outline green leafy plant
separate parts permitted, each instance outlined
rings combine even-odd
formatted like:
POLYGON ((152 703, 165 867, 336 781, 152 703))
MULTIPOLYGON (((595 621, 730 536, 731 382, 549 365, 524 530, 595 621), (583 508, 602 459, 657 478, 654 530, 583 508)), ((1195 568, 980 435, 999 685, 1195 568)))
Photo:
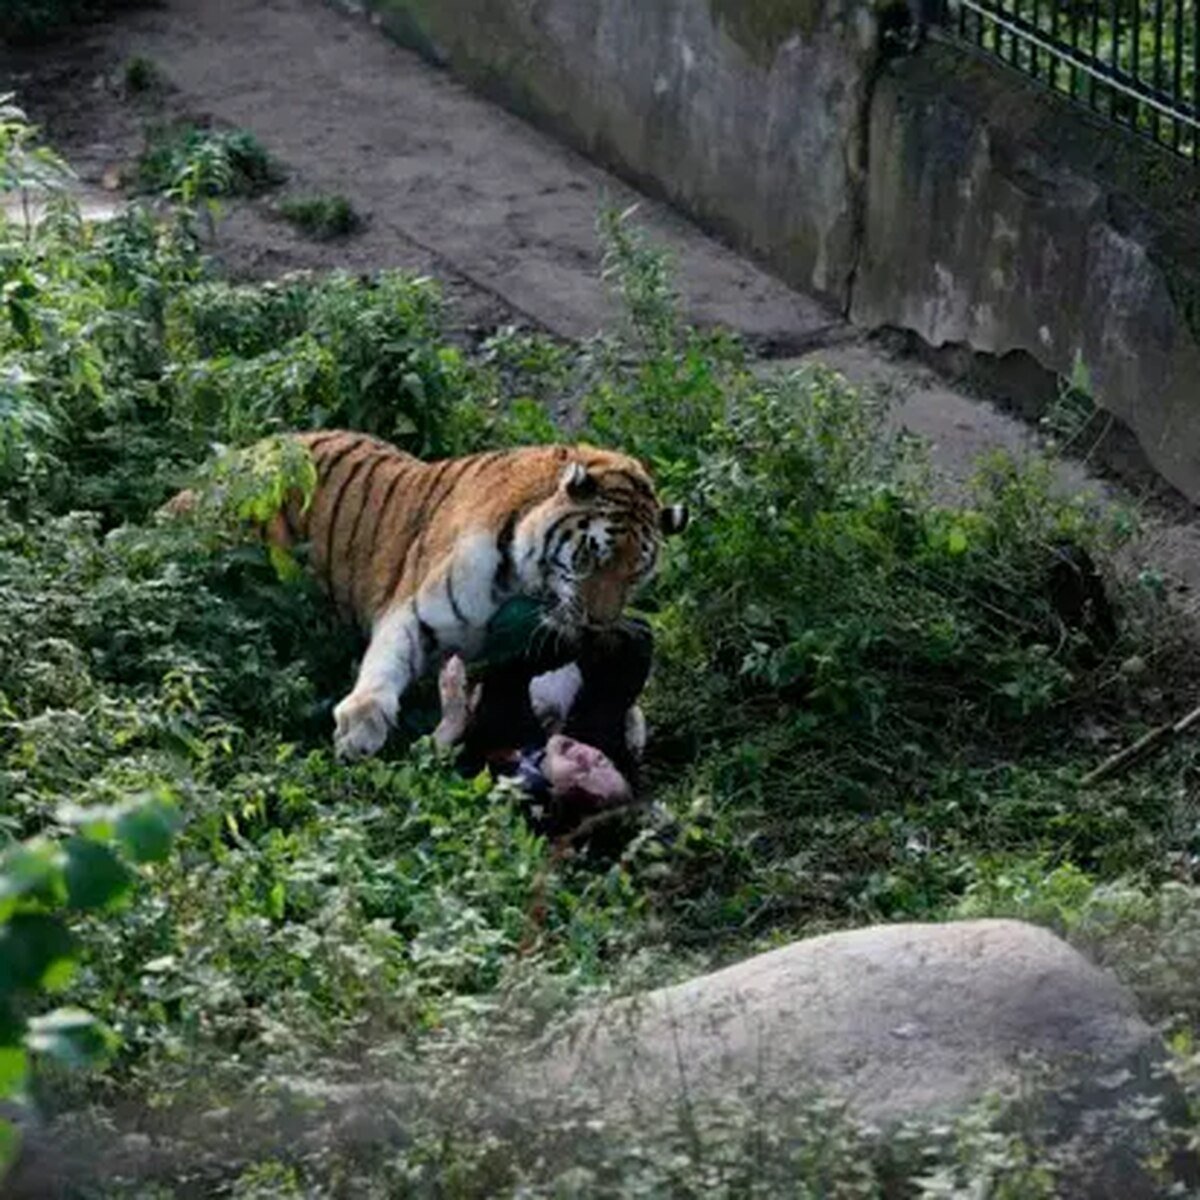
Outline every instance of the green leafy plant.
POLYGON ((151 59, 139 55, 131 57, 125 64, 123 70, 124 89, 131 95, 145 95, 162 90, 165 80, 161 68, 151 59))
MULTIPOLYGON (((35 1015, 31 1011, 43 993, 61 993, 77 967, 80 947, 67 922, 69 914, 111 910, 127 896, 134 878, 123 857, 136 864, 161 862, 168 853, 176 823, 175 807, 166 797, 152 796, 114 806, 65 810, 58 820, 71 831, 55 837, 44 833, 6 851, 0 858, 0 1100, 24 1097, 32 1058, 45 1056, 71 1067, 96 1064, 104 1060, 116 1044, 115 1034, 91 1013, 70 1006, 35 1015)), ((14 1126, 0 1119, 0 1176, 9 1167, 18 1145, 14 1126)))
POLYGON ((321 240, 347 236, 361 228, 362 220, 348 199, 340 194, 287 198, 279 203, 279 211, 284 218, 309 236, 321 240))
POLYGON ((36 189, 58 191, 70 177, 70 172, 64 160, 40 141, 37 128, 30 124, 23 110, 15 104, 13 93, 0 94, 0 192, 10 193, 36 189))
POLYGON ((153 128, 138 164, 138 178, 143 190, 173 194, 186 204, 228 196, 253 196, 282 183, 285 172, 251 132, 242 129, 222 130, 204 129, 188 123, 153 128))

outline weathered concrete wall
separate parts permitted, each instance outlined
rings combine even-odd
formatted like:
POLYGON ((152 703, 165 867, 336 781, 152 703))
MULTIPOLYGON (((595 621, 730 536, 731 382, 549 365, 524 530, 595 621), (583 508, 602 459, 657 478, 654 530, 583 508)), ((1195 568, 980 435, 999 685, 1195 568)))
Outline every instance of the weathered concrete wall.
POLYGON ((871 5, 853 0, 373 0, 394 34, 442 61, 519 112, 551 127, 585 151, 657 191, 773 268, 785 280, 845 308, 855 264, 869 78, 876 60, 877 28, 871 5))
POLYGON ((863 326, 912 330, 933 347, 960 346, 1002 357, 1023 350, 1048 370, 1069 376, 1078 358, 1088 368, 1096 400, 1132 428, 1153 464, 1189 497, 1200 501, 1200 177, 1162 152, 1096 123, 1093 118, 994 65, 935 42, 883 65, 881 26, 906 5, 888 0, 371 0, 393 32, 513 108, 675 203, 795 286, 829 300, 863 326))
POLYGON ((985 63, 973 61, 952 48, 933 44, 883 74, 875 91, 872 108, 863 254, 853 293, 852 319, 867 327, 890 325, 914 331, 934 347, 958 343, 996 356, 1023 349, 1048 368, 1069 377, 1077 358, 1087 368, 1096 400, 1132 428, 1151 461, 1173 483, 1194 499, 1200 496, 1200 181, 1187 166, 1100 125, 985 63))

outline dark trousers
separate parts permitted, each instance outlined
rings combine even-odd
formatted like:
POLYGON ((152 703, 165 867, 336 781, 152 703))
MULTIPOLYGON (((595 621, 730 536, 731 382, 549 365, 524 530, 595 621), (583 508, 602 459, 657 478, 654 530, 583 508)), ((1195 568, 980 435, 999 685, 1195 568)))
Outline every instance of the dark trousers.
POLYGON ((462 763, 468 771, 481 770, 489 755, 498 750, 521 749, 545 743, 545 733, 531 707, 528 687, 532 678, 574 662, 582 674, 582 685, 561 732, 603 751, 633 783, 637 765, 626 745, 626 715, 645 687, 653 656, 653 636, 647 623, 637 618, 625 618, 614 626, 600 631, 586 631, 570 643, 554 638, 532 645, 522 657, 492 669, 484 677, 482 695, 465 739, 462 763))

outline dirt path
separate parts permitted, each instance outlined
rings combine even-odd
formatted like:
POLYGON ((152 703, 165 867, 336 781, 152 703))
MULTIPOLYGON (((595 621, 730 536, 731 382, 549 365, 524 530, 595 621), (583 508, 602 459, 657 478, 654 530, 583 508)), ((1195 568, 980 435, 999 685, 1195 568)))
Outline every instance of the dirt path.
MULTIPOLYGON (((401 267, 439 276, 449 296, 454 326, 470 337, 516 321, 571 338, 587 337, 606 325, 613 313, 601 282, 595 223, 601 203, 640 204, 641 220, 674 255, 688 314, 697 322, 731 327, 773 357, 819 352, 856 382, 882 387, 894 397, 896 423, 931 440, 934 464, 951 491, 960 487, 978 453, 997 445, 1020 451, 1033 440, 1029 427, 955 390, 908 360, 893 358, 855 335, 836 315, 767 275, 682 219, 387 40, 368 22, 316 0, 167 0, 49 47, 20 54, 0 51, 0 91, 12 89, 78 169, 92 195, 112 170, 136 159, 147 123, 169 117, 205 118, 250 129, 288 167, 290 192, 343 192, 369 220, 362 233, 332 243, 313 242, 273 216, 274 198, 232 207, 221 227, 217 251, 232 274, 266 278, 293 269, 401 267), (138 101, 122 95, 122 65, 136 54, 155 63, 171 86, 164 97, 138 101)), ((1158 521, 1136 552, 1194 588, 1200 585, 1200 535, 1189 514, 1177 509, 1171 522, 1158 521)), ((1067 465, 1061 474, 1065 488, 1096 484, 1082 467, 1067 465)))
POLYGON ((646 200, 576 155, 469 92, 445 74, 391 43, 366 21, 309 0, 170 0, 88 33, 68 52, 59 51, 57 76, 39 66, 32 78, 35 112, 89 180, 98 180, 114 161, 128 161, 140 147, 142 115, 124 103, 125 112, 107 111, 122 60, 138 54, 158 65, 176 90, 170 109, 249 128, 290 168, 293 188, 343 191, 371 220, 364 234, 334 246, 319 248, 264 216, 262 206, 235 211, 222 235, 226 255, 243 272, 270 276, 298 266, 344 265, 354 269, 400 266, 435 271, 451 280, 453 293, 472 315, 506 312, 565 337, 586 337, 602 327, 611 313, 597 278, 596 216, 604 199, 623 207, 641 200, 644 220, 677 256, 693 319, 738 329, 756 342, 798 351, 840 327, 838 318, 707 238, 663 206, 646 200))

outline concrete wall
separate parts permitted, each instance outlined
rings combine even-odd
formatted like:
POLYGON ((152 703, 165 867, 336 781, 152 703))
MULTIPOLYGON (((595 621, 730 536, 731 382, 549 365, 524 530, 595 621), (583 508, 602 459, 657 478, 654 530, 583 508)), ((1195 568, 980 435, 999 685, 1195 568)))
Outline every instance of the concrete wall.
POLYGON ((842 0, 372 0, 393 32, 505 103, 684 209, 794 285, 831 301, 863 326, 911 330, 935 348, 953 344, 999 356, 1023 350, 1048 369, 1069 376, 1077 359, 1088 368, 1097 401, 1132 427, 1149 459, 1175 486, 1200 501, 1200 175, 994 66, 937 42, 885 63, 882 27, 904 4, 842 0))
POLYGON ((865 327, 887 325, 912 330, 932 346, 962 345, 997 356, 1023 350, 1052 370, 1069 377, 1077 360, 1087 368, 1096 400, 1128 425, 1159 472, 1194 499, 1200 498, 1200 180, 1190 168, 1101 124, 953 47, 933 44, 891 67, 880 79, 873 95, 863 249, 852 300, 851 317, 865 327))
POLYGON ((453 68, 490 94, 684 209, 769 265, 788 282, 845 308, 856 255, 869 75, 877 58, 877 28, 870 5, 854 0, 374 0, 392 33, 453 68))

